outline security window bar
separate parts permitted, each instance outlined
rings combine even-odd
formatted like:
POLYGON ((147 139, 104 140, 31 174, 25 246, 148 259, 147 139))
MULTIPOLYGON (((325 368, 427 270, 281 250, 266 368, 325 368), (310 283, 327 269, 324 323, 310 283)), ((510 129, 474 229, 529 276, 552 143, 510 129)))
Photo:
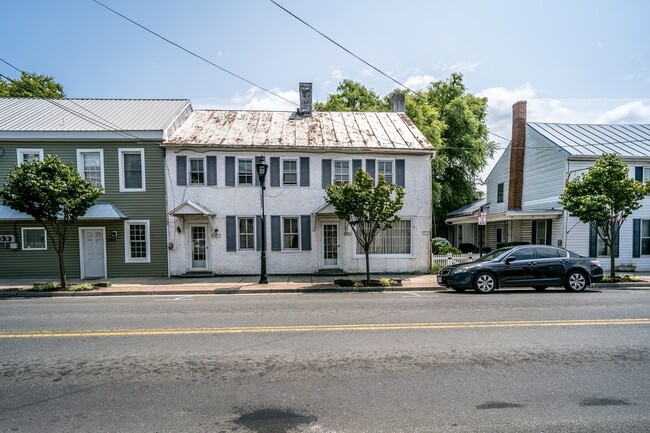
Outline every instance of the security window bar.
POLYGON ((253 159, 239 159, 238 162, 238 185, 253 185, 253 159))
POLYGON ((283 185, 294 186, 298 184, 298 165, 297 160, 282 160, 282 181, 283 185))
POLYGON ((292 217, 283 218, 283 243, 282 250, 299 250, 299 227, 298 218, 292 217))
POLYGON ((203 158, 189 158, 189 177, 191 185, 205 185, 205 166, 203 158))
POLYGON ((239 250, 255 250, 254 222, 254 218, 245 217, 243 218, 239 218, 238 228, 239 230, 239 250))

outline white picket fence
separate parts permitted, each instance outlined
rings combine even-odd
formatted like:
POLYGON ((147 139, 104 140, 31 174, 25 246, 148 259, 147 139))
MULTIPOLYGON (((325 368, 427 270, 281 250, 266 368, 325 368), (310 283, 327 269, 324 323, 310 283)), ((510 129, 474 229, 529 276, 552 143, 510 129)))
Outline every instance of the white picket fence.
POLYGON ((446 266, 463 263, 471 262, 476 260, 481 257, 478 253, 470 254, 452 254, 450 253, 446 255, 432 255, 432 265, 435 266, 439 265, 446 266))

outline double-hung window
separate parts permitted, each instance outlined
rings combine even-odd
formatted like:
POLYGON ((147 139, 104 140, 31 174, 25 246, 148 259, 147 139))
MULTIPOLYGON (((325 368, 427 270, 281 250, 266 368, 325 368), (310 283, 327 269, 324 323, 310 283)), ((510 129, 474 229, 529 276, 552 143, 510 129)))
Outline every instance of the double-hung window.
POLYGON ((238 176, 237 174, 238 181, 238 185, 253 185, 253 159, 238 159, 237 168, 238 166, 238 176))
MULTIPOLYGON (((390 255, 401 254, 399 255, 411 254, 411 246, 412 242, 411 237, 411 220, 407 219, 401 219, 393 223, 392 228, 378 233, 369 250, 369 254, 382 255, 390 255)), ((357 254, 363 254, 363 250, 357 241, 356 250, 357 254)))
POLYGON ((205 158, 188 158, 189 164, 188 163, 189 177, 189 185, 205 185, 205 158))
POLYGON ((334 160, 333 163, 333 183, 350 183, 350 161, 340 160, 334 160))
POLYGON ((383 175, 386 184, 390 184, 394 183, 393 178, 393 161, 387 160, 377 160, 377 175, 383 175))
POLYGON ((296 251, 300 249, 299 228, 299 217, 283 217, 282 222, 282 250, 292 251, 296 251))
POLYGON ((641 255, 650 255, 650 220, 641 220, 641 255))
POLYGON ((91 183, 95 186, 104 188, 104 170, 103 149, 77 149, 77 167, 78 171, 83 178, 91 183))
POLYGON ((533 224, 536 224, 536 239, 533 239, 533 243, 539 244, 543 244, 542 245, 547 243, 546 234, 547 221, 543 220, 539 220, 541 221, 534 221, 533 224))
POLYGON ((504 183, 499 183, 497 186, 497 203, 503 203, 504 201, 504 183))
POLYGON ((36 161, 43 161, 44 157, 43 149, 37 149, 29 148, 31 149, 23 148, 19 148, 17 151, 17 164, 19 165, 25 162, 36 161))
POLYGON ((643 167, 643 182, 645 182, 650 181, 650 167, 643 167))
POLYGON ((255 249, 255 233, 254 229, 255 225, 255 221, 253 217, 239 217, 238 220, 238 249, 245 251, 250 251, 255 249))
POLYGON ((293 186, 298 185, 298 161, 295 159, 283 159, 282 162, 282 186, 293 186))
POLYGON ((145 191, 145 171, 144 148, 123 148, 119 150, 119 156, 118 160, 120 181, 120 192, 132 192, 145 191))
POLYGON ((127 220, 125 223, 125 261, 128 263, 150 263, 150 235, 149 220, 127 220))
POLYGON ((22 228, 22 250, 47 250, 47 239, 46 232, 44 228, 22 228))

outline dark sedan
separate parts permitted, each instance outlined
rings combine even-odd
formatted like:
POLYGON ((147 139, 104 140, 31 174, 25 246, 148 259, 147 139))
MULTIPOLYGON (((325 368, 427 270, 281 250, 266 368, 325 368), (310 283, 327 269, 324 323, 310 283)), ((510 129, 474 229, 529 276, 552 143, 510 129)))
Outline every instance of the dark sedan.
POLYGON ((603 277, 603 271, 598 260, 590 258, 586 258, 565 249, 546 245, 524 245, 500 248, 488 254, 473 262, 444 267, 438 274, 437 279, 438 283, 458 291, 464 291, 472 288, 479 293, 490 293, 500 287, 532 287, 538 290, 542 290, 550 286, 563 286, 566 290, 576 292, 583 291, 592 283, 601 281, 603 277))

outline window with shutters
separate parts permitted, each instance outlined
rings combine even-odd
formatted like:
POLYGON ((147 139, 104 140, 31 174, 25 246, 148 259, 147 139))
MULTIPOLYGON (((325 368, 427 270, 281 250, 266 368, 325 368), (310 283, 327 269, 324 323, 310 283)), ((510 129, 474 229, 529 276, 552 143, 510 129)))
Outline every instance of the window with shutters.
POLYGON ((83 178, 97 187, 104 187, 104 170, 103 149, 77 149, 77 167, 78 171, 83 178))
POLYGON ((546 227, 547 221, 543 220, 539 220, 541 221, 534 221, 533 224, 536 224, 536 239, 533 239, 533 243, 540 244, 546 244, 546 227))
POLYGON ((608 257, 610 256, 608 247, 605 243, 600 237, 601 236, 597 236, 597 256, 601 257, 608 257))
MULTIPOLYGON (((410 219, 400 219, 393 224, 392 228, 378 233, 369 250, 369 254, 376 255, 411 255, 412 241, 412 223, 410 219)), ((363 254, 363 250, 357 241, 356 246, 356 252, 359 256, 363 254)))
POLYGON ((295 251, 300 250, 299 227, 299 217, 282 217, 282 251, 295 251))
POLYGON ((282 159, 282 186, 294 186, 298 185, 298 159, 282 159))
POLYGON ((334 183, 350 183, 350 161, 344 160, 334 160, 333 163, 333 176, 332 178, 334 183))
POLYGON ((238 217, 238 250, 243 251, 250 251, 255 250, 255 219, 252 217, 238 217))
POLYGON ((641 240, 640 238, 641 246, 641 255, 650 255, 650 220, 642 220, 641 223, 641 240))
POLYGON ((120 192, 138 192, 145 191, 144 151, 141 147, 140 149, 119 149, 118 166, 119 164, 119 174, 120 192))
POLYGON ((394 183, 393 170, 393 161, 389 160, 377 160, 377 180, 379 177, 379 175, 383 175, 386 184, 390 184, 394 183))
POLYGON ((253 159, 237 159, 237 179, 238 185, 244 186, 247 185, 253 185, 253 174, 254 168, 253 159))
POLYGON ((190 185, 205 185, 205 158, 188 158, 188 177, 190 185))

